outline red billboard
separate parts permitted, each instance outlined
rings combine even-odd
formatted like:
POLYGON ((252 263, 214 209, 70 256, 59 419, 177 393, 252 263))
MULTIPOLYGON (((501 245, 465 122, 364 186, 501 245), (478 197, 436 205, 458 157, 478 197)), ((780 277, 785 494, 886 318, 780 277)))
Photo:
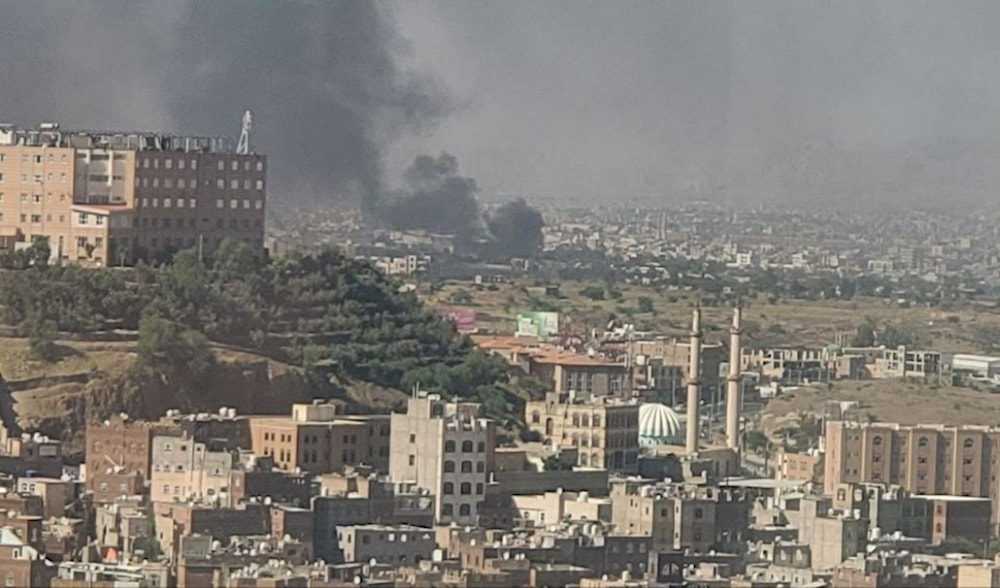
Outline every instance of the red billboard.
POLYGON ((458 331, 463 333, 474 332, 476 329, 476 314, 474 309, 466 307, 442 307, 435 310, 437 316, 453 323, 458 331))

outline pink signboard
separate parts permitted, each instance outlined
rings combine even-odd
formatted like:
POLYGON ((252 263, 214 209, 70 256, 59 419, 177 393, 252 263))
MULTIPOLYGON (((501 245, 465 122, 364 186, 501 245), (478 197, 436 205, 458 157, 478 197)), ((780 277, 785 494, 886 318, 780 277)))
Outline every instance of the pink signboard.
POLYGON ((476 330, 476 314, 474 309, 466 307, 443 307, 435 310, 436 314, 441 318, 449 321, 456 325, 456 329, 460 332, 472 332, 476 330))

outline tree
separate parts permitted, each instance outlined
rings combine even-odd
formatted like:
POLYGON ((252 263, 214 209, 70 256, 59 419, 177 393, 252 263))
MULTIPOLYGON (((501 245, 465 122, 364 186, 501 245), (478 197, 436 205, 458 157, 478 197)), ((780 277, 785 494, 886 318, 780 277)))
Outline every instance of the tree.
POLYGON ((543 460, 543 466, 545 471, 569 471, 573 469, 573 465, 569 463, 558 454, 554 454, 547 457, 543 460))
POLYGON ((644 296, 640 296, 637 301, 637 306, 638 312, 643 313, 650 313, 654 312, 654 308, 653 301, 651 298, 644 296))
POLYGON ((852 347, 873 347, 876 342, 876 333, 877 325, 871 317, 867 317, 857 326, 855 334, 851 341, 852 347))
POLYGON ((604 300, 605 296, 605 290, 598 286, 586 286, 580 291, 580 295, 591 300, 596 301, 604 300))
POLYGON ((182 373, 193 375, 200 375, 213 363, 214 357, 207 338, 201 333, 185 327, 181 324, 152 314, 147 314, 140 320, 137 344, 138 360, 141 365, 163 372, 182 373))
POLYGON ((41 313, 34 312, 21 325, 21 333, 28 338, 29 348, 32 356, 37 359, 48 362, 56 361, 59 357, 59 350, 55 340, 57 333, 57 329, 54 321, 45 318, 41 313))

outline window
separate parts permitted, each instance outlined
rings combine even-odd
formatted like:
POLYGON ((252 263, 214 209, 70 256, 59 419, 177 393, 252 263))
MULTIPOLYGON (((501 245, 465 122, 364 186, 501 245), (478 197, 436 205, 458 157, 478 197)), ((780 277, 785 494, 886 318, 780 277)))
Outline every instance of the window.
POLYGON ((230 202, 230 207, 231 209, 235 209, 238 208, 238 200, 236 199, 231 199, 230 202))
POLYGON ((469 504, 461 504, 459 508, 459 515, 462 516, 470 516, 471 514, 471 508, 469 504))
POLYGON ((164 188, 172 188, 173 186, 172 179, 170 178, 165 178, 164 181, 164 188))
POLYGON ((251 182, 249 179, 245 179, 243 185, 243 189, 246 190, 250 190, 251 186, 251 182))
POLYGON ((0 183, 3 183, 4 181, 4 174, 2 173, 0 173, 0 183))
POLYGON ((263 201, 259 200, 256 200, 255 203, 255 208, 258 210, 262 209, 263 205, 263 201))
POLYGON ((169 197, 163 199, 163 207, 166 208, 171 208, 172 204, 171 200, 169 197))
POLYGON ((88 224, 88 214, 86 213, 81 213, 83 212, 79 213, 78 220, 79 224, 84 225, 88 224))
POLYGON ((473 452, 473 449, 474 445, 472 441, 468 440, 462 442, 462 452, 465 453, 469 453, 473 452))
POLYGON ((409 455, 409 459, 408 462, 410 466, 416 465, 415 464, 415 456, 413 455, 409 455))
POLYGON ((38 204, 42 203, 42 196, 39 194, 34 194, 33 197, 33 203, 38 204))
POLYGON ((449 440, 445 442, 445 452, 447 453, 451 453, 455 452, 455 448, 456 446, 454 441, 453 440, 449 440))
POLYGON ((172 169, 173 165, 173 160, 168 158, 164 160, 164 165, 166 169, 172 169))
POLYGON ((196 170, 197 168, 197 160, 193 159, 192 159, 190 163, 190 169, 192 170, 196 170))
POLYGON ((183 178, 179 178, 177 181, 177 187, 181 189, 186 188, 185 180, 183 178))
POLYGON ((694 518, 697 519, 702 519, 704 516, 704 512, 702 508, 697 506, 694 510, 694 518))
POLYGON ((461 473, 471 473, 473 470, 472 462, 467 460, 461 462, 461 473))
POLYGON ((196 201, 194 198, 190 198, 189 201, 189 208, 196 208, 196 201))
POLYGON ((478 461, 476 465, 476 469, 477 473, 484 473, 485 471, 485 462, 481 461, 478 461))
POLYGON ((929 442, 927 437, 921 437, 918 442, 918 446, 921 447, 925 447, 927 446, 929 442))
POLYGON ((964 448, 972 448, 974 445, 974 440, 970 438, 966 438, 963 443, 964 448))
POLYGON ((479 441, 477 447, 477 452, 481 453, 486 451, 485 450, 485 443, 481 441, 479 441))
POLYGON ((449 504, 443 504, 442 507, 442 516, 447 517, 453 516, 453 505, 449 504))
POLYGON ((230 182, 230 189, 233 190, 238 190, 239 188, 239 180, 233 178, 230 182))
POLYGON ((444 463, 444 472, 447 473, 453 473, 455 470, 455 465, 454 461, 448 460, 447 459, 444 463))
POLYGON ((244 199, 243 202, 243 208, 246 209, 250 209, 250 200, 248 199, 244 199))
POLYGON ((463 482, 460 486, 460 493, 463 495, 467 495, 471 494, 472 485, 468 482, 463 482))
POLYGON ((105 217, 101 215, 96 215, 95 217, 96 221, 96 225, 100 226, 104 225, 104 223, 105 217))
POLYGON ((233 160, 230 167, 232 171, 237 171, 239 168, 239 162, 235 160, 233 160))
POLYGON ((183 198, 178 198, 177 201, 177 207, 180 208, 184 208, 185 202, 183 198))
POLYGON ((257 180, 256 183, 256 189, 259 191, 263 190, 264 184, 262 180, 257 180))
POLYGON ((446 495, 450 495, 454 494, 454 484, 451 482, 445 482, 443 485, 443 494, 446 495))
POLYGON ((224 208, 224 200, 222 199, 217 199, 217 208, 221 209, 224 208))
POLYGON ((220 160, 217 164, 219 172, 220 171, 224 171, 225 167, 225 165, 224 161, 220 160))
POLYGON ((262 161, 257 161, 256 166, 256 170, 258 171, 262 171, 263 169, 263 165, 262 161))
POLYGON ((477 483, 476 486, 476 495, 482 495, 484 492, 484 487, 483 483, 477 483))
POLYGON ((880 436, 874 436, 873 439, 873 445, 878 446, 882 445, 882 437, 880 436))
POLYGON ((42 218, 41 215, 34 214, 32 215, 31 216, 31 222, 34 223, 40 223, 42 218))

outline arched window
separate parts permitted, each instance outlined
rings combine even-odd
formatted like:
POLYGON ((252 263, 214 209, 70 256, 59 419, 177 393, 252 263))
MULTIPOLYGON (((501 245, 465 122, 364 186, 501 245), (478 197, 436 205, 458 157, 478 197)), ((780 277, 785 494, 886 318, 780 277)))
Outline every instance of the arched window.
POLYGON ((963 443, 964 448, 972 448, 974 445, 974 440, 971 438, 966 438, 963 443))
POLYGON ((463 482, 460 486, 460 494, 467 495, 471 494, 472 488, 471 483, 467 482, 463 482))
POLYGON ((454 484, 451 482, 445 482, 443 485, 443 493, 446 495, 452 495, 454 492, 454 484))
POLYGON ((918 446, 921 447, 925 447, 927 446, 929 442, 927 437, 921 437, 918 441, 918 446))
POLYGON ((704 515, 703 509, 697 506, 694 510, 694 518, 697 519, 702 519, 704 515))
POLYGON ((467 453, 471 453, 473 450, 474 445, 472 441, 468 440, 462 442, 462 452, 467 453))
POLYGON ((476 472, 479 473, 484 473, 485 471, 485 462, 481 461, 478 461, 476 465, 476 472))
POLYGON ((486 447, 484 442, 480 441, 477 446, 477 451, 480 452, 485 452, 485 447, 486 447))
POLYGON ((882 437, 880 436, 874 436, 873 439, 873 445, 878 446, 882 445, 882 437))
POLYGON ((461 462, 461 473, 471 473, 473 470, 473 466, 471 461, 466 460, 461 462))
POLYGON ((540 412, 536 410, 532 412, 531 422, 534 424, 538 424, 540 421, 540 412))
POLYGON ((445 442, 445 452, 450 453, 454 452, 456 446, 454 441, 450 440, 449 440, 445 442))
POLYGON ((448 460, 444 462, 444 472, 447 473, 453 473, 455 470, 455 464, 452 460, 448 460))
POLYGON ((449 504, 445 503, 447 504, 442 505, 442 516, 452 516, 454 511, 453 510, 453 504, 449 504))
POLYGON ((459 512, 460 516, 467 516, 471 515, 471 508, 469 504, 461 504, 459 508, 459 512))
POLYGON ((586 453, 581 453, 580 456, 580 464, 584 466, 588 465, 588 454, 586 453))
POLYGON ((484 485, 481 483, 477 483, 476 486, 476 494, 481 496, 484 492, 484 485))

